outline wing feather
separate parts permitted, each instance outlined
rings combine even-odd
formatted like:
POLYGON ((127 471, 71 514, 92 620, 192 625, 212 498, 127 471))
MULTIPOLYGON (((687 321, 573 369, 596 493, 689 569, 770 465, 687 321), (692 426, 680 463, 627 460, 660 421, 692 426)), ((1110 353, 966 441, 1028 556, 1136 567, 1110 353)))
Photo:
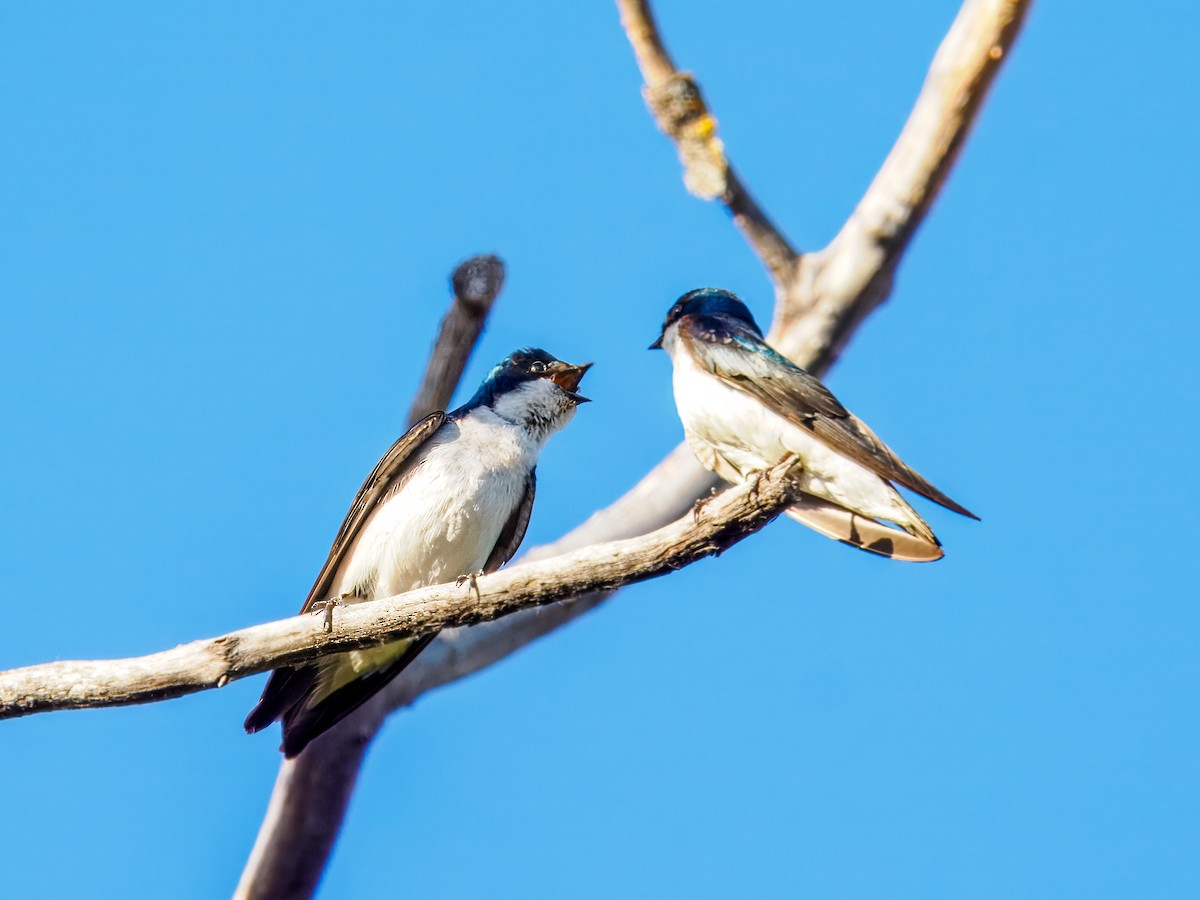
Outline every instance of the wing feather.
POLYGON ((486 574, 496 571, 514 555, 522 542, 529 524, 536 491, 536 467, 530 473, 522 499, 516 506, 507 521, 483 569, 486 574))
POLYGON ((396 486, 398 477, 415 452, 439 429, 446 419, 446 412, 437 411, 417 422, 388 449, 361 486, 336 536, 328 556, 317 577, 301 609, 301 613, 309 611, 315 602, 325 599, 333 576, 342 560, 342 556, 353 543, 372 511, 396 486))
MULTIPOLYGON (((386 676, 373 677, 340 697, 348 706, 321 702, 318 712, 304 712, 303 700, 314 690, 319 666, 284 667, 271 672, 258 703, 246 718, 244 725, 247 732, 260 731, 282 716, 289 720, 285 725, 285 752, 290 756, 299 752, 307 742, 365 700, 374 691, 408 663, 432 636, 415 641, 409 652, 386 668, 386 676)), ((446 421, 446 413, 438 410, 416 423, 390 447, 362 484, 336 536, 330 551, 301 609, 301 613, 308 612, 316 601, 326 599, 332 579, 345 553, 352 544, 375 506, 399 484, 406 466, 416 452, 446 421)))
POLYGON ((698 322, 694 319, 688 323, 691 336, 702 342, 708 368, 726 383, 755 397, 780 416, 808 431, 832 449, 885 479, 896 482, 955 512, 973 518, 979 518, 943 493, 905 463, 864 423, 848 411, 821 382, 766 344, 759 335, 739 320, 725 316, 710 316, 698 322))

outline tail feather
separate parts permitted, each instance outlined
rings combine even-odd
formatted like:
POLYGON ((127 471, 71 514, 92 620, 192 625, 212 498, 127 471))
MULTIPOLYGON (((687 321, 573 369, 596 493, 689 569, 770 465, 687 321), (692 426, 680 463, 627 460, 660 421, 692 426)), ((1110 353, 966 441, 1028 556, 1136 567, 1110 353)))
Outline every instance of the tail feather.
MULTIPOLYGON (((259 702, 246 718, 244 726, 249 734, 265 728, 278 719, 282 719, 283 737, 281 748, 287 758, 295 757, 314 739, 335 725, 364 703, 406 668, 436 635, 436 633, 408 641, 400 654, 377 669, 362 674, 340 687, 322 696, 322 686, 328 691, 328 676, 322 680, 322 663, 296 668, 282 668, 272 673, 259 702)), ((330 664, 325 662, 324 669, 329 670, 330 664)))
POLYGON ((257 705, 253 708, 244 721, 245 731, 250 734, 263 730, 281 717, 291 708, 305 699, 315 688, 317 669, 314 665, 297 669, 288 667, 278 669, 272 672, 257 705))
POLYGON ((304 700, 290 707, 283 715, 283 737, 281 748, 286 758, 294 758, 314 739, 338 723, 382 689, 413 661, 435 636, 436 632, 409 641, 401 654, 380 668, 362 674, 343 686, 314 702, 311 690, 304 700))
POLYGON ((913 507, 892 487, 892 491, 897 505, 902 511, 895 519, 890 516, 880 516, 880 518, 897 526, 910 535, 926 543, 940 547, 940 542, 930 526, 913 507))
POLYGON ((806 494, 786 510, 788 516, 822 534, 865 551, 901 561, 922 562, 936 561, 944 555, 939 542, 927 524, 917 516, 915 521, 924 527, 923 531, 914 525, 912 531, 903 531, 886 526, 877 521, 813 496, 806 494))

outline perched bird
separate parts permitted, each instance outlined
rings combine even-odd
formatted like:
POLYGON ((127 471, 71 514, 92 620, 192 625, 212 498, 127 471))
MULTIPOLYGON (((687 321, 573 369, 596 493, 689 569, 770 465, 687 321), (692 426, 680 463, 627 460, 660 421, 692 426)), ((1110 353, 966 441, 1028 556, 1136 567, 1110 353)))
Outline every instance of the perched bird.
MULTIPOLYGON (((356 603, 394 595, 419 587, 495 571, 512 557, 524 537, 535 496, 535 466, 547 438, 570 422, 578 405, 588 400, 576 391, 589 364, 572 366, 537 348, 515 351, 490 372, 472 399, 451 413, 435 412, 418 422, 391 446, 361 487, 301 611, 318 610, 331 603, 356 603)), ((434 635, 331 655, 308 665, 274 670, 260 699, 245 721, 246 732, 254 733, 282 718, 284 756, 295 757, 312 741, 380 690, 412 661, 434 635)))
POLYGON ((932 561, 944 555, 931 528, 889 482, 896 482, 963 516, 978 518, 944 494, 898 458, 864 423, 849 412, 821 382, 771 348, 744 303, 728 291, 708 288, 688 292, 671 307, 652 349, 665 348, 672 359, 674 394, 689 446, 703 465, 727 481, 738 483, 791 457, 796 459, 798 485, 805 495, 786 511, 791 517, 825 535, 879 555, 910 561, 932 561))

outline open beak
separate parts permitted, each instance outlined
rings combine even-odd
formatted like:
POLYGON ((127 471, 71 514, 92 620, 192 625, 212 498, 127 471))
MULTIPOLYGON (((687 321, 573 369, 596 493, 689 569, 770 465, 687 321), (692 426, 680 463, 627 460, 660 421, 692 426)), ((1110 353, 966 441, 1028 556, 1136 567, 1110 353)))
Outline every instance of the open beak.
POLYGON ((583 376, 593 363, 589 362, 579 366, 575 366, 562 362, 554 363, 549 378, 557 385, 576 403, 590 402, 589 399, 576 392, 583 376))

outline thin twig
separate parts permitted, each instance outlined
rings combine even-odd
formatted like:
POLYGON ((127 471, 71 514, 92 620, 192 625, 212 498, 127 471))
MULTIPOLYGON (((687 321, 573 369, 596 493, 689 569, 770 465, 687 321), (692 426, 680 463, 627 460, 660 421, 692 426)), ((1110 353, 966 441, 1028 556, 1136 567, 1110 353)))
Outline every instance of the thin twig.
POLYGON ((692 73, 677 69, 666 48, 646 0, 616 0, 621 20, 645 83, 643 95, 658 127, 675 143, 684 172, 684 184, 690 192, 703 199, 718 199, 725 205, 754 252, 760 257, 774 281, 782 282, 790 277, 798 255, 779 229, 760 207, 735 173, 726 156, 723 143, 717 133, 717 121, 710 111, 692 73))

